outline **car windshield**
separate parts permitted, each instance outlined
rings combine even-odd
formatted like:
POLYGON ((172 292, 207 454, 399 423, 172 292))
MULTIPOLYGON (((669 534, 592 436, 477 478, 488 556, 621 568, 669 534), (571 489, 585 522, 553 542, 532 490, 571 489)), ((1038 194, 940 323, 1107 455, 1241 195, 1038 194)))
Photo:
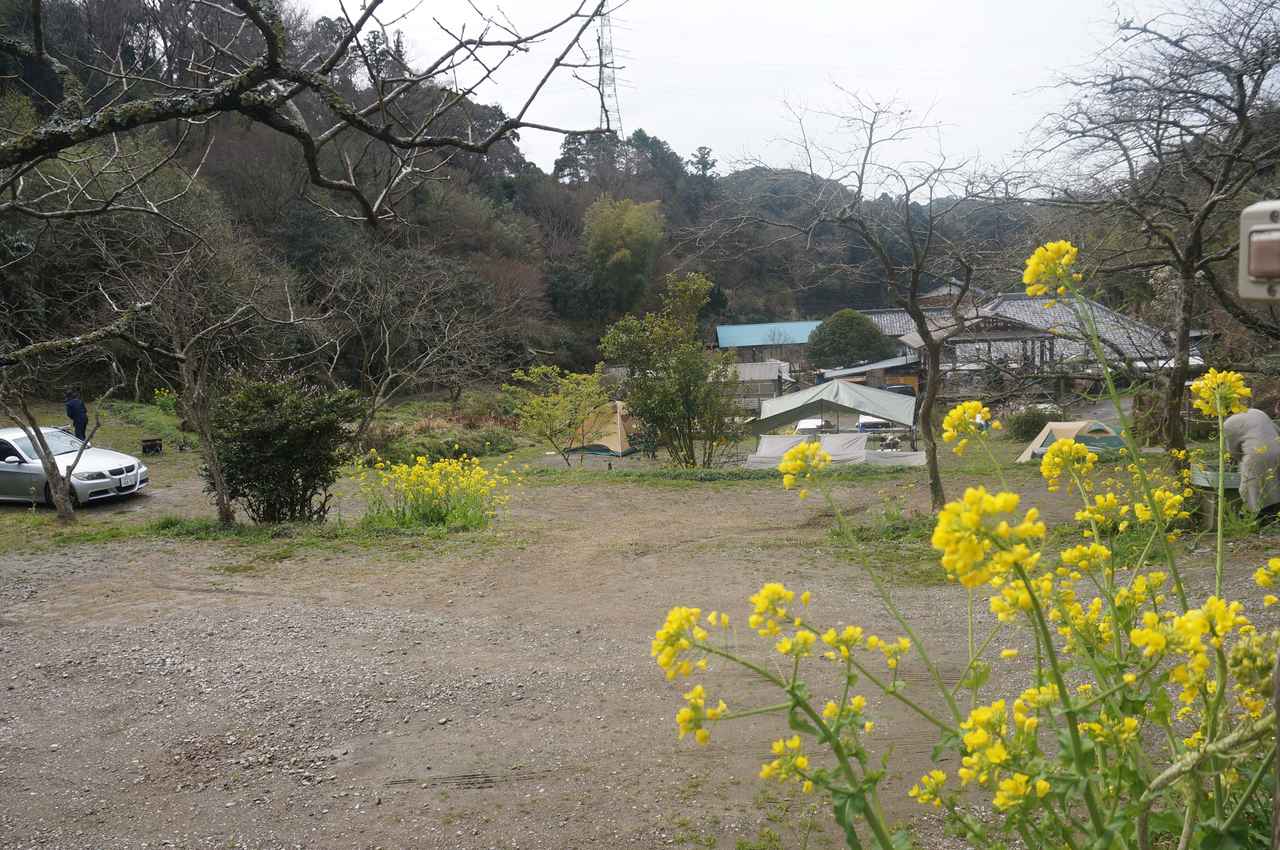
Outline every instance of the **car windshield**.
MULTIPOLYGON (((44 431, 44 438, 51 452, 55 455, 73 453, 79 450, 81 443, 78 439, 60 430, 44 431)), ((13 445, 27 457, 32 458, 38 457, 29 437, 23 436, 12 440, 13 445)))

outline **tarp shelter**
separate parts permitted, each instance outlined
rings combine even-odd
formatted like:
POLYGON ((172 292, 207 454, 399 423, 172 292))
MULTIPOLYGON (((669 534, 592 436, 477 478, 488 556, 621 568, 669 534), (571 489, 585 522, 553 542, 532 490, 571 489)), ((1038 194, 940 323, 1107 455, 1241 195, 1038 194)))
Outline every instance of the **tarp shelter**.
MULTIPOLYGON (((868 464, 884 466, 920 466, 925 464, 924 452, 904 452, 874 451, 866 449, 867 433, 838 433, 821 435, 818 440, 823 448, 832 458, 831 465, 868 464)), ((784 436, 772 435, 761 435, 755 452, 746 459, 745 467, 754 469, 775 468, 781 461, 783 455, 794 446, 814 439, 813 437, 801 435, 784 436)))
POLYGON ((637 451, 630 446, 626 428, 626 407, 624 403, 613 401, 599 407, 583 425, 579 432, 578 439, 586 441, 586 445, 572 450, 592 454, 609 455, 621 457, 637 451))
POLYGON ((821 418, 833 423, 838 431, 841 426, 841 418, 845 419, 844 424, 850 427, 856 424, 858 415, 864 414, 886 420, 909 428, 914 426, 915 398, 871 387, 838 381, 832 381, 809 388, 762 401, 760 417, 748 424, 754 433, 761 434, 805 418, 821 418))
POLYGON ((1093 449, 1110 450, 1122 449, 1124 445, 1123 441, 1110 426, 1095 420, 1082 420, 1078 421, 1049 422, 1029 444, 1021 455, 1015 461, 1019 463, 1027 463, 1042 456, 1053 443, 1061 439, 1073 439, 1093 449))
POLYGON ((754 469, 776 468, 785 453, 795 446, 807 441, 808 437, 804 435, 764 435, 759 437, 757 449, 754 453, 748 456, 744 464, 745 468, 754 469))

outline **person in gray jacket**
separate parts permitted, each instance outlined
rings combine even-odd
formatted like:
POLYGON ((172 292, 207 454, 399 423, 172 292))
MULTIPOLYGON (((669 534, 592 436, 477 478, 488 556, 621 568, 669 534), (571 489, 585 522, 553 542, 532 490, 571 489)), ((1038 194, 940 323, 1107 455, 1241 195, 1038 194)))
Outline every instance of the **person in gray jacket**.
POLYGON ((1274 517, 1280 509, 1280 431, 1266 413, 1254 407, 1244 412, 1232 415, 1225 420, 1223 428, 1227 451, 1238 464, 1241 478, 1240 493, 1246 507, 1255 513, 1274 517))

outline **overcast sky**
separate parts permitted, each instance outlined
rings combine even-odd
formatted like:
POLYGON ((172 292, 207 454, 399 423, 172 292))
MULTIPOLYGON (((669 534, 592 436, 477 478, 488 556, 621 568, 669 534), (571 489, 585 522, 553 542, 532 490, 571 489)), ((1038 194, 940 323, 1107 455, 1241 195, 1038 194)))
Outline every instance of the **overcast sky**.
MULTIPOLYGON (((838 107, 840 99, 835 83, 878 99, 895 98, 942 125, 942 141, 949 158, 1001 161, 1018 149, 1035 120, 1059 99, 1057 93, 1044 89, 1056 72, 1086 64, 1109 35, 1117 4, 1103 0, 776 0, 630 0, 613 17, 613 42, 620 70, 618 91, 624 132, 640 128, 665 140, 686 159, 699 144, 711 147, 723 173, 748 158, 786 166, 791 156, 782 142, 794 129, 783 103, 814 109, 838 107)), ((442 42, 433 18, 454 27, 477 18, 462 0, 426 0, 396 25, 403 30, 412 55, 420 61, 436 54, 442 42)), ((592 91, 565 78, 548 87, 528 116, 533 121, 576 128, 596 127, 599 108, 592 91)), ((556 39, 539 52, 509 66, 499 80, 480 89, 479 99, 514 110, 532 85, 535 73, 564 40, 556 39)), ((500 7, 523 31, 547 22, 569 7, 567 0, 509 0, 500 7)), ((527 157, 549 171, 561 140, 551 133, 525 132, 519 144, 527 157)), ((315 14, 332 14, 337 0, 306 0, 315 14)), ((1121 0, 1121 9, 1132 10, 1135 0, 1121 0)), ((405 10, 409 0, 388 0, 405 10)), ((498 7, 476 0, 485 11, 498 7)))

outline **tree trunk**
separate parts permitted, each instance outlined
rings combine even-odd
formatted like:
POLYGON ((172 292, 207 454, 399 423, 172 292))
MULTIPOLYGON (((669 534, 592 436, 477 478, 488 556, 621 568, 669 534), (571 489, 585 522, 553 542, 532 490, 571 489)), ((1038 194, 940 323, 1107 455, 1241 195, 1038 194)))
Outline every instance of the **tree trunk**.
POLYGON ((209 485, 212 490, 219 523, 225 527, 235 523, 235 510, 214 441, 209 414, 210 399, 202 370, 193 362, 196 358, 189 353, 182 365, 182 376, 185 385, 182 400, 186 417, 195 429, 200 439, 200 451, 208 477, 209 485))
POLYGON ((1185 397, 1185 385, 1189 376, 1190 332, 1193 314, 1195 274, 1193 270, 1184 269, 1179 277, 1178 308, 1174 331, 1174 355, 1172 368, 1168 371, 1165 389, 1165 410, 1164 437, 1167 448, 1181 450, 1186 449, 1186 431, 1183 413, 1185 397))
POLYGON ((925 393, 919 409, 919 419, 921 435, 924 441, 932 507, 935 512, 939 511, 947 504, 938 459, 938 448, 933 428, 932 415, 941 384, 941 342, 929 340, 925 343, 926 365, 926 382, 925 393))
POLYGON ((56 464, 47 464, 42 460, 48 480, 49 492, 58 520, 65 522, 71 522, 77 520, 68 480, 57 470, 56 464), (48 469, 53 465, 53 473, 48 469))
POLYGON ((195 426, 201 442, 201 455, 208 474, 209 484, 212 490, 219 523, 224 526, 234 525, 236 517, 235 511, 213 439, 213 434, 206 411, 197 412, 189 409, 189 414, 195 426))

